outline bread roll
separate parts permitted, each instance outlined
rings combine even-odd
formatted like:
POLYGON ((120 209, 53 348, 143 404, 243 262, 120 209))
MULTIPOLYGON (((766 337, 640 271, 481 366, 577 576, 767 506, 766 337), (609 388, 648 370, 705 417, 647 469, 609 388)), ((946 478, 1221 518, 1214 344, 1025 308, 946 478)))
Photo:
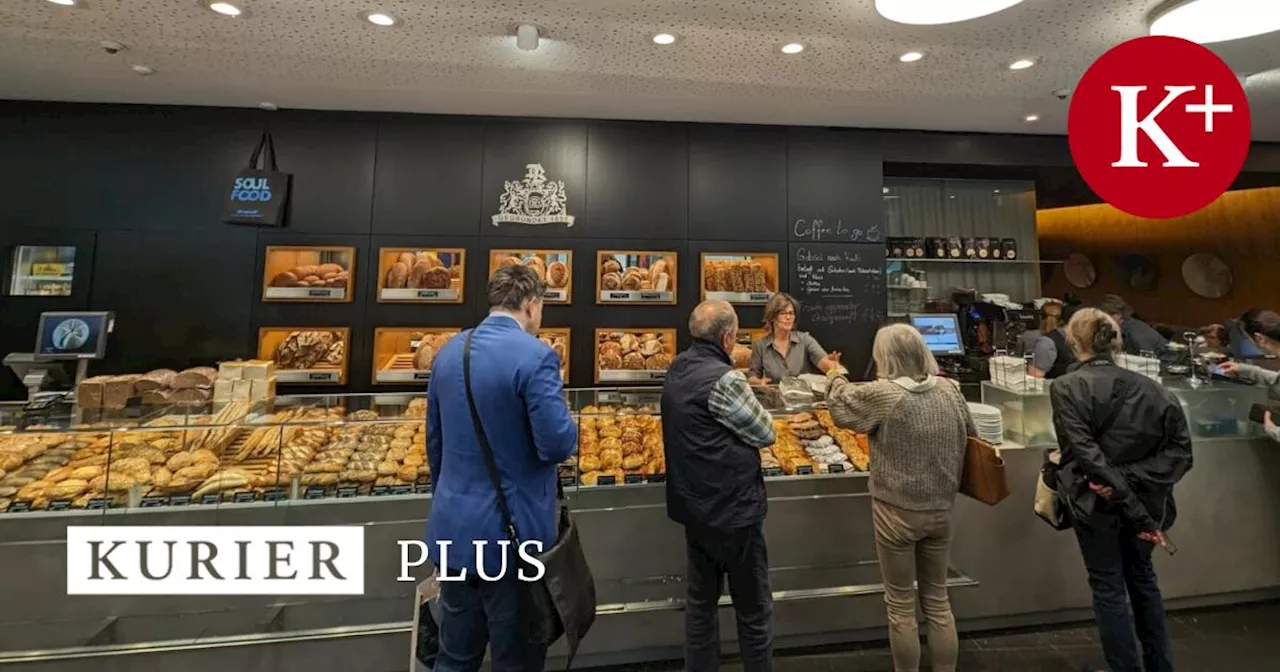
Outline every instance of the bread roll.
POLYGON ((299 278, 291 272, 286 271, 284 272, 278 273, 269 281, 269 285, 273 287, 293 287, 299 280, 299 278))
POLYGON ((327 263, 319 266, 316 274, 322 276, 344 272, 346 270, 342 265, 334 263, 327 263))
POLYGON ((403 252, 398 255, 397 263, 403 263, 407 273, 407 269, 413 266, 416 261, 414 252, 403 252))
POLYGON ((424 287, 424 279, 427 271, 431 270, 432 266, 424 260, 419 260, 409 270, 407 281, 407 287, 415 289, 424 287))
POLYGON ((611 273, 621 273, 622 267, 620 263, 615 259, 610 258, 603 262, 600 271, 602 276, 611 273))
POLYGON ((555 261, 548 266, 546 281, 549 287, 557 289, 562 289, 568 286, 569 275, 567 267, 563 262, 555 261))

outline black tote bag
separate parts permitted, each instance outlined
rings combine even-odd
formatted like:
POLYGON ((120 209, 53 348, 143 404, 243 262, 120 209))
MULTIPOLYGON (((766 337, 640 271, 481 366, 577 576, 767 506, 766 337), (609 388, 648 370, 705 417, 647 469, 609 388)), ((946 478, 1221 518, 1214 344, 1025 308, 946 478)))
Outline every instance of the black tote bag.
POLYGON ((272 138, 269 132, 264 132, 250 157, 249 165, 231 181, 225 200, 223 221, 227 223, 278 227, 284 225, 287 204, 291 186, 291 175, 278 170, 276 155, 272 138), (260 159, 264 165, 259 168, 260 159))
MULTIPOLYGON (((596 597, 593 578, 585 557, 577 527, 563 503, 563 490, 558 486, 560 503, 556 543, 536 556, 546 569, 542 579, 534 582, 521 582, 520 617, 526 640, 533 644, 549 646, 562 636, 566 637, 569 653, 566 669, 570 666, 580 643, 593 624, 596 613, 596 597)), ((476 434, 490 478, 497 492, 497 501, 513 555, 520 544, 520 536, 503 489, 495 457, 480 418, 472 393, 470 358, 474 328, 466 337, 463 359, 466 394, 476 434)), ((517 555, 516 564, 528 575, 537 573, 517 555)))

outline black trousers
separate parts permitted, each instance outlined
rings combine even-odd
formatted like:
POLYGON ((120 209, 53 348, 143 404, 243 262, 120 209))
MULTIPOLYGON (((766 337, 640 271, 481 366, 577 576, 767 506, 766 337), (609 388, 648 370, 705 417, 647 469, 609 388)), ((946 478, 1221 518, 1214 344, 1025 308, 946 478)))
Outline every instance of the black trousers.
POLYGON ((761 524, 728 532, 686 528, 687 553, 686 654, 686 672, 713 672, 718 669, 720 656, 717 606, 726 574, 736 617, 739 646, 744 672, 770 672, 773 643, 771 626, 772 596, 769 583, 767 549, 761 524))

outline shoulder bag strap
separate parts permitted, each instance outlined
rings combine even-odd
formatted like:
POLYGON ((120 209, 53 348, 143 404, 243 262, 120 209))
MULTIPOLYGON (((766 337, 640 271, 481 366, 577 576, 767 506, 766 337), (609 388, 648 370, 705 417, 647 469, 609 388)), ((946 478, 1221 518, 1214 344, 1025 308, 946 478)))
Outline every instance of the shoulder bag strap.
POLYGON ((472 338, 475 332, 474 328, 467 334, 463 355, 464 379, 468 403, 476 435, 490 479, 496 491, 498 504, 508 538, 514 544, 519 544, 519 536, 502 484, 495 457, 482 424, 474 398, 471 381, 471 354, 472 338))
MULTIPOLYGON (((254 149, 251 155, 248 166, 249 169, 257 169, 259 162, 262 157, 262 153, 269 140, 269 134, 264 131, 254 149)), ((270 155, 274 154, 273 149, 270 155)))
POLYGON ((268 169, 273 172, 278 172, 278 168, 273 139, 270 133, 266 131, 265 135, 266 141, 266 153, 265 157, 264 168, 268 169))

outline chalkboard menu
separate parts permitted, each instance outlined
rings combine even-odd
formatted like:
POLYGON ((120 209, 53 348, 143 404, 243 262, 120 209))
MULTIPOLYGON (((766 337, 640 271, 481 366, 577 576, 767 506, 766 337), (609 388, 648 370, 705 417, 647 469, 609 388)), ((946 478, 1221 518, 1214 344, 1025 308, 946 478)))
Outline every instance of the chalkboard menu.
POLYGON ((789 246, 789 289, 800 305, 796 329, 809 332, 828 351, 836 350, 842 353, 842 362, 854 379, 860 379, 867 369, 875 332, 886 321, 885 250, 883 244, 803 243, 792 242, 789 246))

